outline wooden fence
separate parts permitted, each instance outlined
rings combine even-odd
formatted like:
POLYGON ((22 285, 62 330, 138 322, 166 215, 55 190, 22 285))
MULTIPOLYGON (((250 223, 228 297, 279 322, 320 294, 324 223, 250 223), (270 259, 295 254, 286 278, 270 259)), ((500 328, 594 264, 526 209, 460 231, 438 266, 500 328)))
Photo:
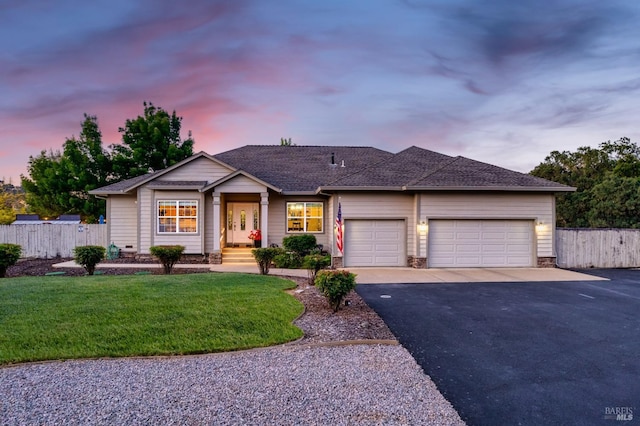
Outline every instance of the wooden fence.
POLYGON ((625 268, 640 267, 640 230, 636 229, 558 229, 556 235, 557 265, 563 268, 625 268))
POLYGON ((29 224, 27 225, 0 225, 0 243, 10 243, 22 245, 22 258, 53 258, 58 256, 63 257, 73 257, 73 249, 78 246, 93 245, 107 246, 107 225, 90 224, 82 224, 29 224))

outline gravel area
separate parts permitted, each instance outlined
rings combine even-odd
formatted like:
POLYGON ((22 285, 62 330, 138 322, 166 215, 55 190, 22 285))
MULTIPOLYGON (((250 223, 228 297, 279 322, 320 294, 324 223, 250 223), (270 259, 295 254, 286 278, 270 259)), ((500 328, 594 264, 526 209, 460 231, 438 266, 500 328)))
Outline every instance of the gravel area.
MULTIPOLYGON (((464 423, 407 351, 395 343, 395 338, 380 317, 353 291, 347 298, 350 303, 335 314, 330 310, 324 297, 303 278, 287 277, 299 284, 291 293, 305 305, 305 313, 294 322, 306 333, 301 340, 277 347, 229 353, 192 356, 106 359, 51 362, 0 367, 0 425, 103 425, 126 424, 234 425, 291 424, 304 425, 327 424, 381 424, 460 425, 464 423), (349 341, 366 342, 370 344, 344 344, 349 341), (385 341, 392 344, 373 344, 385 341)), ((50 262, 33 261, 23 263, 12 272, 16 275, 41 275, 51 268, 50 262)))
POLYGON ((0 416, 3 425, 60 424, 70 425, 161 424, 165 425, 316 424, 414 424, 451 425, 464 424, 405 349, 400 346, 380 345, 354 345, 334 347, 307 346, 284 346, 242 352, 182 357, 72 361, 25 365, 0 369, 0 416))

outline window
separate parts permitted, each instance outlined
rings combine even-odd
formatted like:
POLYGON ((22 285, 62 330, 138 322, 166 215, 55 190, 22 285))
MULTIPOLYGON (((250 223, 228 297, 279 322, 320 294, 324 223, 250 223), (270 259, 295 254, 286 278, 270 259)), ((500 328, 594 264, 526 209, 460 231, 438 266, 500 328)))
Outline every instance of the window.
POLYGON ((174 201, 162 200, 158 202, 158 233, 197 233, 198 211, 198 201, 174 201))
POLYGON ((287 203, 287 232, 296 232, 319 233, 323 232, 323 202, 294 202, 292 203, 287 203))

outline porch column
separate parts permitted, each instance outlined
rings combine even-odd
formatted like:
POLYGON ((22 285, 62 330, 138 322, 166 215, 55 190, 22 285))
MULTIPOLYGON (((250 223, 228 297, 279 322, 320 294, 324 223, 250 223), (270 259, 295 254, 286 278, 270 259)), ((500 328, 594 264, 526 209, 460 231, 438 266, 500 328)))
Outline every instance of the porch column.
POLYGON ((268 198, 268 192, 263 192, 265 193, 261 193, 261 211, 260 215, 261 221, 261 226, 260 226, 262 233, 263 237, 261 241, 261 247, 263 248, 268 247, 268 207, 269 203, 268 198))
POLYGON ((221 234, 221 230, 220 226, 221 222, 221 213, 220 209, 221 207, 220 194, 213 193, 213 251, 216 253, 220 252, 221 248, 220 242, 221 234))

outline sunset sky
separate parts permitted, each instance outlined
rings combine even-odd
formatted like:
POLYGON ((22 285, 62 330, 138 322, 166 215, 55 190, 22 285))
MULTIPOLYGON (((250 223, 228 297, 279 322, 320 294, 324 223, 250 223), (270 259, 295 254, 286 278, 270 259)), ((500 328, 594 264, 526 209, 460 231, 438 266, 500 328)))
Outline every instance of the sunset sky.
POLYGON ((0 0, 0 177, 19 185, 19 174, 25 174, 29 156, 51 148, 60 149, 67 137, 78 136, 84 112, 98 117, 105 147, 121 141, 118 129, 128 119, 143 114, 143 100, 183 117, 183 138, 190 129, 196 142, 194 150, 213 154, 247 144, 278 144, 282 136, 299 145, 335 145, 372 146, 396 152, 414 145, 450 155, 460 155, 528 173, 553 150, 569 150, 626 136, 640 143, 637 121, 640 102, 640 38, 638 30, 640 3, 634 1, 518 0, 349 0, 189 0, 182 2, 162 0, 0 0))

